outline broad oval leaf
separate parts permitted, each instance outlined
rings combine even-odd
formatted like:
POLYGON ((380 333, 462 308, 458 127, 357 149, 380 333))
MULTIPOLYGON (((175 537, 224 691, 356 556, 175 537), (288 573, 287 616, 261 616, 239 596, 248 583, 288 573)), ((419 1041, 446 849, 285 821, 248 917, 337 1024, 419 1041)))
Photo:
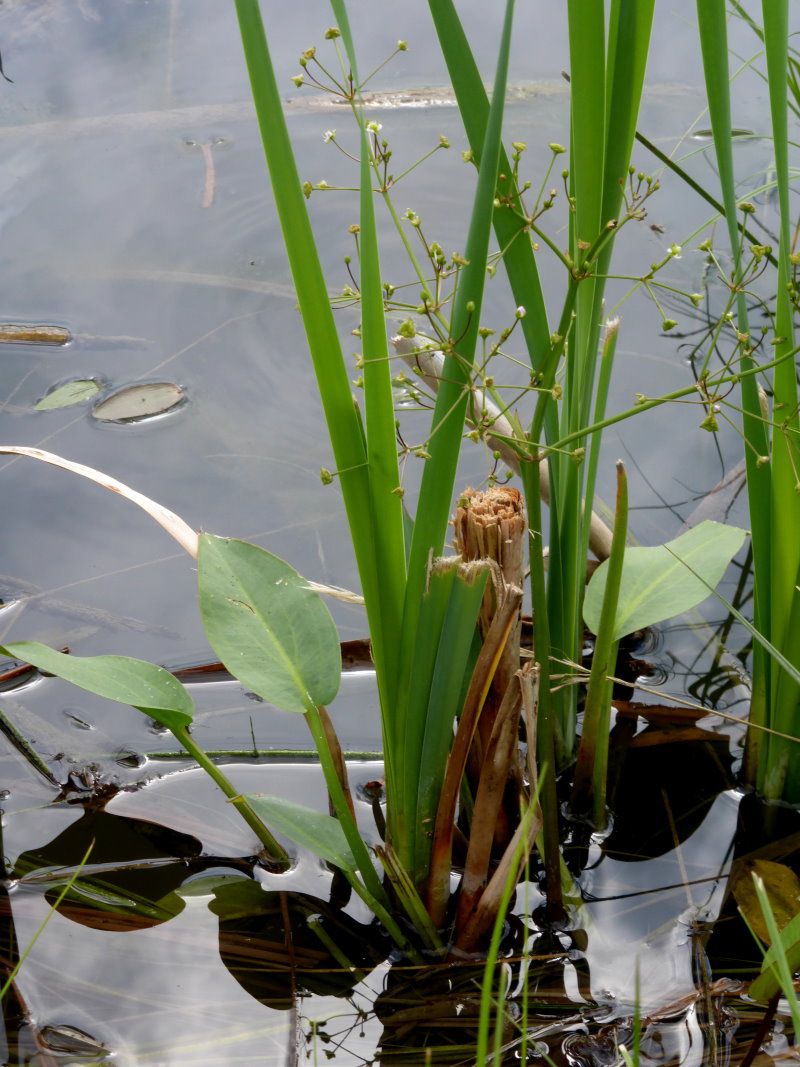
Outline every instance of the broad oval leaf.
MULTIPOLYGON (((707 520, 664 545, 652 547, 632 547, 626 548, 614 632, 614 640, 686 612, 705 600, 720 581, 729 563, 744 543, 746 530, 707 520)), ((584 603, 584 620, 591 631, 596 633, 599 626, 608 565, 605 561, 597 570, 588 585, 584 603)))
POLYGON ((341 826, 335 818, 280 797, 254 794, 249 794, 244 797, 263 821, 302 847, 337 867, 353 874, 357 871, 357 864, 341 826))
POLYGON ((123 387, 101 401, 93 408, 92 414, 95 419, 108 422, 128 423, 163 414, 182 404, 185 398, 184 390, 173 382, 147 382, 123 387))
POLYGON ((36 641, 19 641, 5 645, 0 651, 12 658, 17 659, 64 679, 92 693, 136 708, 172 731, 181 730, 192 722, 194 707, 192 698, 182 684, 168 670, 145 661, 114 655, 80 657, 61 653, 36 641))
POLYGON ((90 399, 98 394, 103 386, 95 379, 74 379, 50 389, 35 405, 35 410, 40 411, 55 410, 78 404, 90 399))
POLYGON ((341 654, 337 631, 326 606, 300 575, 284 561, 261 548, 244 541, 203 534, 199 538, 198 568, 200 609, 208 640, 224 665, 244 685, 270 703, 286 711, 304 712, 312 705, 330 704, 338 690, 341 672, 341 654))

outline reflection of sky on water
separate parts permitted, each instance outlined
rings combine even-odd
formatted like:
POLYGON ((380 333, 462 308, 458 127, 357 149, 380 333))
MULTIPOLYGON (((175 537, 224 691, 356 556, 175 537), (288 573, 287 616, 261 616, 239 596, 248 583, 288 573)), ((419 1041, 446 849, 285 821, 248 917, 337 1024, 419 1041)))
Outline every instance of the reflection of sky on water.
POLYGON ((721 906, 731 860, 730 845, 736 822, 739 796, 729 791, 717 797, 699 828, 674 850, 646 862, 623 862, 604 857, 597 867, 581 879, 585 889, 597 901, 586 906, 589 962, 593 993, 602 1000, 604 991, 612 991, 618 1002, 633 1004, 635 1000, 635 969, 638 962, 643 1015, 681 998, 694 989, 691 924, 714 921, 721 906), (657 893, 648 892, 667 885, 675 889, 657 893))

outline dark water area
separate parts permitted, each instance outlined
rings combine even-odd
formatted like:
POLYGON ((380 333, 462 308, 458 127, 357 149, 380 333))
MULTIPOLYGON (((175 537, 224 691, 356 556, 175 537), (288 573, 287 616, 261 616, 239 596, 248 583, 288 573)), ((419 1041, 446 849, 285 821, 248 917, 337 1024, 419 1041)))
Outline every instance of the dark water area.
MULTIPOLYGON (((0 5, 0 53, 13 84, 0 83, 0 321, 69 330, 68 345, 0 342, 0 440, 55 452, 113 475, 180 514, 193 527, 256 541, 316 581, 358 590, 339 490, 320 484, 319 470, 333 464, 266 177, 232 5, 214 0, 8 0, 0 5), (96 383, 75 405, 47 410, 42 400, 74 381, 96 383)), ((171 736, 137 713, 34 673, 0 677, 2 850, 8 879, 0 892, 0 980, 34 942, 3 1005, 2 1063, 54 1064, 471 1064, 482 970, 468 961, 417 968, 397 958, 361 903, 309 852, 282 876, 258 867, 254 837, 204 774, 187 766, 171 736), (93 839, 91 858, 39 937, 36 933, 93 839)), ((535 874, 520 886, 504 942, 511 994, 502 1063, 519 1063, 521 1031, 528 1032, 528 1061, 588 1067, 616 1065, 638 999, 644 1020, 643 1064, 738 1063, 762 1013, 739 996, 758 961, 736 923, 727 883, 734 858, 760 848, 735 782, 743 735, 737 723, 711 715, 664 721, 654 713, 615 723, 614 820, 609 835, 583 840, 577 828, 565 855, 575 881, 575 927, 561 933, 536 924, 542 899, 535 874)), ((2 457, 0 471, 5 506, 0 564, 0 640, 35 639, 81 654, 122 653, 176 668, 213 659, 198 617, 193 562, 134 506, 68 474, 26 459, 2 457)), ((424 2, 348 4, 361 54, 379 63, 401 37, 410 45, 374 82, 374 112, 398 159, 411 163, 445 136, 452 142, 399 186, 397 207, 416 210, 445 249, 463 248, 473 175, 459 160, 465 140, 424 2)), ((727 423, 714 436, 698 429, 700 408, 686 404, 622 423, 607 432, 597 488, 610 501, 617 456, 629 466, 632 531, 641 544, 658 544, 703 517, 749 524, 736 470, 742 441, 727 423)), ((623 318, 608 411, 690 384, 691 312, 678 305, 679 330, 663 336, 659 311, 631 281, 674 242, 688 249, 670 268, 676 287, 703 287, 703 255, 689 250, 712 211, 667 174, 646 224, 621 235, 607 309, 623 318)), ((275 710, 230 681, 205 680, 190 686, 197 705, 194 734, 205 749, 226 752, 229 776, 243 791, 275 793, 326 810, 325 789, 302 718, 275 710)), ((748 637, 712 601, 630 649, 642 668, 629 699, 653 707, 665 692, 739 718, 746 714, 748 637)), ((708 140, 691 135, 708 127, 693 4, 657 5, 651 65, 638 128, 716 190, 708 140)), ((506 140, 525 140, 533 181, 545 171, 549 141, 568 143, 567 39, 560 5, 519 4, 506 140)), ((326 129, 355 144, 346 117, 290 83, 301 50, 319 42, 333 17, 325 3, 262 3, 303 179, 352 185, 353 166, 322 138, 326 129)), ((377 841, 369 783, 381 778, 380 728, 373 674, 363 665, 346 673, 331 714, 347 754, 363 833, 377 841)), ((755 189, 772 164, 765 87, 746 71, 734 82, 735 124, 753 134, 735 141, 736 168, 755 189)), ((344 285, 358 203, 353 193, 314 193, 309 204, 332 293, 344 285)), ((482 26, 486 6, 472 0, 459 7, 487 74, 498 43, 482 26)), ((410 279, 401 244, 387 226, 382 270, 395 285, 410 279)), ((481 483, 492 463, 479 446, 465 448, 458 486, 481 483)), ((342 641, 366 635, 361 609, 332 601, 342 641)), ((747 613, 747 559, 733 564, 722 591, 747 613)), ((509 294, 499 274, 487 289, 487 320, 505 326, 509 294)), ((787 1055, 790 1018, 780 1011, 765 1048, 773 1060, 787 1055)), ((748 28, 731 20, 731 49, 744 61, 759 50, 748 28)), ((542 273, 551 316, 557 313, 562 279, 552 263, 542 273)), ((357 310, 337 310, 347 353, 356 351, 357 310)), ((425 432, 418 412, 402 412, 409 440, 425 432)), ((422 466, 413 460, 403 475, 412 502, 422 466)), ((635 164, 656 174, 657 163, 639 146, 635 164)), ((797 863, 789 825, 782 862, 797 863)), ((764 193, 760 216, 768 227, 776 221, 764 193)))

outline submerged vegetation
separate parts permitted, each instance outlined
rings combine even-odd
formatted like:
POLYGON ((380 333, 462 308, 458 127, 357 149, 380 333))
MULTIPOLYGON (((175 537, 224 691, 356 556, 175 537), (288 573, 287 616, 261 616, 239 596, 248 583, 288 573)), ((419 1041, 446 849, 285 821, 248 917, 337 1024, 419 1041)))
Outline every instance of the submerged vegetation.
MULTIPOLYGON (((776 247, 752 239, 755 204, 741 198, 734 169, 725 2, 698 2, 697 12, 720 187, 721 226, 691 237, 725 296, 693 349, 694 382, 665 396, 640 392, 629 409, 607 410, 623 316, 607 318, 606 301, 619 234, 645 222, 662 182, 634 157, 655 0, 572 0, 566 5, 570 58, 570 126, 561 145, 504 144, 504 117, 515 3, 505 0, 492 88, 487 93, 453 0, 428 0, 464 129, 463 164, 475 169, 472 205, 460 250, 446 253, 429 220, 398 205, 395 189, 407 174, 450 145, 444 137, 411 166, 398 161, 382 125, 370 117, 358 58, 344 0, 330 0, 335 24, 302 53, 295 86, 324 92, 348 108, 355 134, 325 133, 353 168, 355 188, 303 181, 288 129, 258 0, 234 0, 272 188, 334 457, 321 479, 340 487, 357 563, 380 702, 385 802, 373 804, 377 824, 367 831, 357 822, 346 762, 328 709, 342 673, 339 635, 321 596, 359 597, 310 582, 277 557, 245 541, 196 532, 166 508, 102 473, 31 447, 0 448, 65 468, 130 499, 157 520, 197 562, 200 613, 209 643, 226 669, 259 699, 305 718, 325 777, 329 814, 263 792, 241 794, 192 737, 194 704, 188 689, 167 669, 121 656, 79 657, 30 641, 5 641, 4 654, 140 711, 167 729, 219 787, 260 841, 262 867, 277 873, 292 865, 292 844, 308 850, 333 867, 370 910, 405 960, 485 958, 476 1063, 498 1062, 511 1046, 527 1059, 528 964, 520 971, 521 1037, 507 1044, 508 973, 497 965, 516 888, 536 881, 543 890, 541 957, 561 951, 556 932, 580 928, 580 876, 588 854, 613 831, 615 769, 609 747, 627 638, 695 608, 714 593, 752 638, 752 689, 741 781, 767 801, 800 801, 800 539, 800 446, 794 318, 798 307, 796 230, 792 218, 788 115, 796 106, 797 61, 789 50, 787 1, 764 2, 762 26, 749 20, 765 46, 779 223, 776 247), (642 548, 630 536, 627 469, 618 461, 613 511, 596 498, 604 429, 675 402, 694 403, 699 428, 714 435, 725 420, 740 432, 751 518, 752 619, 714 591, 749 535, 738 528, 706 519, 664 544, 642 548), (309 214, 309 199, 356 192, 358 203, 348 284, 332 301, 309 214), (491 470, 479 491, 456 484, 464 441, 486 446, 491 470), (410 282, 389 283, 381 270, 382 224, 407 255, 410 282), (355 395, 335 312, 350 305, 358 310, 355 395), (505 274, 510 297, 499 332, 486 294, 505 274), (423 437, 409 444, 400 406, 430 413, 423 437), (540 275, 546 270, 560 278, 559 298, 546 307, 540 275), (527 160, 545 158, 538 182, 527 178, 527 160), (521 618, 526 595, 532 608, 530 627, 521 618)), ((735 900, 770 952, 751 995, 774 1011, 779 989, 791 997, 791 973, 800 962, 800 929, 793 916, 773 911, 789 868, 760 859, 735 900)), ((682 291, 669 272, 685 250, 675 243, 628 281, 650 295, 664 334, 677 330, 672 308, 698 309, 704 296, 682 291)), ((642 1022, 637 1015, 622 1058, 638 1064, 642 1022)), ((665 158, 677 183, 683 170, 665 158)), ((535 955, 524 934, 521 956, 535 955)))

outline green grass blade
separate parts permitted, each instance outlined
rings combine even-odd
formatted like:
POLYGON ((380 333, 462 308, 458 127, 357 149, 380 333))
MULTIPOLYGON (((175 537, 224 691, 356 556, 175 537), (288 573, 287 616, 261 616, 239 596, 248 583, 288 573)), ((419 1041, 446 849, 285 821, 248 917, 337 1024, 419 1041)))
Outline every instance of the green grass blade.
MULTIPOLYGON (((737 218, 737 208, 732 146, 732 133, 727 36, 727 14, 724 0, 697 0, 697 14, 711 124, 725 215, 734 263, 741 262, 741 241, 737 218)), ((754 617, 757 628, 769 637, 770 630, 771 565, 770 556, 771 530, 771 469, 761 458, 770 454, 767 428, 761 416, 756 377, 746 376, 741 383, 746 468, 752 532, 754 565, 754 617)), ((752 721, 765 725, 769 700, 768 661, 762 649, 756 648, 754 652, 754 689, 750 712, 752 721)), ((752 731, 748 740, 746 767, 751 777, 759 760, 758 750, 763 743, 761 731, 752 731)), ((740 334, 750 333, 745 295, 740 293, 737 300, 737 324, 740 334)), ((752 368, 753 361, 745 354, 740 363, 742 371, 752 368)))
POLYGON ((599 625, 597 631, 585 707, 583 729, 573 783, 573 808, 579 813, 591 809, 594 826, 604 828, 606 820, 605 800, 608 758, 611 686, 607 679, 615 673, 616 655, 618 644, 616 637, 616 616, 624 562, 628 519, 628 495, 626 474, 622 462, 617 462, 617 498, 611 551, 599 625))
MULTIPOLYGON (((476 569, 471 575, 457 574, 451 588, 429 689, 426 714, 416 725, 422 728, 418 741, 419 755, 415 776, 417 784, 416 813, 419 827, 432 827, 435 821, 447 759, 453 739, 453 726, 465 694, 465 684, 471 672, 477 621, 488 576, 488 568, 479 573, 476 569)), ((415 866, 417 870, 426 870, 430 863, 431 834, 423 832, 416 836, 415 866)))
POLYGON ((380 652, 386 659, 390 692, 394 690, 397 674, 397 636, 401 625, 406 574, 403 507, 398 463, 391 374, 385 318, 367 136, 362 126, 361 133, 361 271, 360 275, 362 348, 368 460, 375 535, 376 564, 381 578, 381 619, 383 630, 380 652))
POLYGON ((308 215, 265 34, 258 0, 236 0, 236 7, 260 130, 280 223, 319 388, 340 480, 373 635, 381 642, 380 589, 372 533, 373 514, 363 428, 351 394, 351 388, 308 215))
MULTIPOLYGON (((786 632, 792 600, 797 595, 794 585, 800 560, 800 543, 796 534, 800 524, 799 462, 798 433, 798 394, 795 366, 788 360, 776 367, 774 374, 774 416, 778 424, 773 435, 772 475, 773 480, 772 543, 773 578, 771 604, 772 640, 780 646, 786 632)), ((793 314, 787 287, 792 274, 789 258, 791 251, 791 210, 789 198, 788 124, 787 97, 788 0, 770 0, 763 4, 764 39, 766 52, 776 174, 781 217, 775 333, 775 353, 778 357, 794 348, 793 314)), ((796 709, 787 709, 793 719, 796 709)))
POLYGON ((95 844, 93 839, 74 872, 60 891, 56 899, 35 932, 32 938, 17 961, 0 990, 0 1002, 3 1000, 16 979, 25 961, 53 916, 57 911, 63 900, 72 889, 89 859, 95 844))
POLYGON ((447 354, 433 417, 429 450, 432 458, 425 463, 420 494, 420 503, 415 521, 409 569, 409 594, 406 599, 406 612, 418 597, 423 585, 430 552, 436 557, 441 554, 450 511, 453 487, 469 393, 467 388, 478 335, 498 167, 514 5, 514 0, 507 0, 495 81, 465 250, 466 266, 462 268, 455 300, 451 325, 451 335, 454 339, 454 351, 447 354))
MULTIPOLYGON (((480 161, 489 113, 489 101, 473 54, 452 0, 428 0, 431 14, 452 84, 473 157, 480 161)), ((496 211, 493 220, 495 234, 500 248, 506 249, 503 260, 516 305, 525 307, 527 314, 520 323, 532 364, 536 370, 549 346, 549 330, 545 303, 538 271, 530 239, 523 232, 521 220, 512 212, 496 211)), ((501 148, 499 170, 510 176, 512 169, 505 151, 501 148)), ((516 191, 510 188, 507 192, 512 197, 516 191)))

